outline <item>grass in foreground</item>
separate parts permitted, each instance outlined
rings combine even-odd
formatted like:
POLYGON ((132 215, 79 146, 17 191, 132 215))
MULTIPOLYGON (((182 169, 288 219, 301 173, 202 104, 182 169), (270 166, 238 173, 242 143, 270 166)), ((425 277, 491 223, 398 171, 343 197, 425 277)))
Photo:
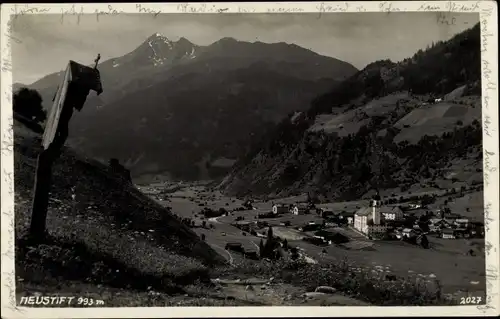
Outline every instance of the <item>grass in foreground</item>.
POLYGON ((238 264, 231 268, 219 268, 212 276, 230 276, 236 274, 251 276, 257 275, 270 278, 304 288, 309 291, 313 291, 317 286, 331 286, 341 293, 353 298, 367 302, 373 305, 386 306, 414 306, 449 305, 453 304, 451 300, 442 294, 439 281, 435 281, 432 286, 416 279, 398 277, 391 281, 387 281, 384 276, 377 273, 359 272, 354 272, 347 262, 324 264, 309 264, 302 260, 297 261, 285 261, 238 264))
POLYGON ((111 174, 106 166, 84 158, 66 148, 54 166, 51 193, 47 222, 47 229, 50 235, 44 242, 31 242, 26 239, 29 226, 36 157, 40 149, 39 136, 19 126, 14 126, 15 210, 16 260, 16 271, 19 287, 36 286, 38 290, 51 289, 56 292, 64 281, 80 282, 90 289, 88 293, 104 292, 110 288, 144 291, 155 290, 164 294, 176 294, 183 293, 182 287, 197 281, 208 281, 208 268, 225 263, 223 258, 216 253, 192 231, 184 225, 165 209, 139 192, 131 185, 125 183, 111 174), (76 194, 76 198, 72 200, 72 194, 76 194))

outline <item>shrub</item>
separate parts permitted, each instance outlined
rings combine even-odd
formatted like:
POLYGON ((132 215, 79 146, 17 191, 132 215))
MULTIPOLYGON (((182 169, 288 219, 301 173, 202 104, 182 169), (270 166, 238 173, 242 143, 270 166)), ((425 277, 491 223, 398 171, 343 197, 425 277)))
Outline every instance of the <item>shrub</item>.
POLYGON ((42 122, 46 119, 46 113, 43 109, 42 104, 42 99, 40 94, 35 90, 27 88, 22 88, 14 93, 13 98, 13 111, 37 123, 42 122))

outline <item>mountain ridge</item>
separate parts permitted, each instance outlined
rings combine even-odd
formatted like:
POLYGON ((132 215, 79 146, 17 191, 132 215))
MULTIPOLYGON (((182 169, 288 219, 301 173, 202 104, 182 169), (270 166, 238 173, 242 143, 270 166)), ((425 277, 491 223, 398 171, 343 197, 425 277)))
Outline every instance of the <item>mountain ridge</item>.
MULTIPOLYGON (((284 42, 268 43, 257 41, 252 42, 236 40, 236 39, 229 37, 224 37, 216 41, 209 45, 205 46, 196 45, 184 37, 180 37, 178 41, 173 41, 164 36, 160 33, 155 33, 150 36, 133 50, 119 57, 115 57, 102 61, 99 65, 99 69, 115 64, 114 61, 137 52, 135 51, 146 46, 150 41, 157 42, 164 42, 167 46, 182 45, 189 45, 195 48, 206 48, 226 42, 232 45, 236 44, 245 45, 245 46, 255 44, 269 47, 272 46, 287 46, 310 52, 318 56, 333 60, 337 62, 341 62, 346 65, 347 68, 358 70, 349 63, 337 59, 319 54, 313 51, 294 44, 289 44, 284 42)), ((18 82, 14 83, 13 86, 20 87, 28 87, 39 90, 42 90, 48 87, 57 87, 59 79, 57 78, 56 83, 51 83, 59 76, 64 72, 64 68, 59 71, 53 72, 28 85, 18 82)))
MULTIPOLYGON (((209 158, 215 162, 219 158, 236 159, 246 152, 246 145, 288 114, 306 107, 311 99, 335 85, 341 80, 357 71, 352 65, 336 59, 325 57, 302 47, 283 43, 269 44, 258 42, 253 43, 226 38, 219 40, 208 46, 198 46, 181 37, 178 41, 172 41, 160 34, 153 34, 132 51, 120 57, 104 61, 99 67, 104 90, 100 96, 90 95, 82 112, 73 117, 70 126, 70 143, 104 162, 111 156, 128 165, 134 177, 146 173, 168 173, 178 178, 199 179, 203 167, 212 165, 203 161, 209 158), (124 145, 119 143, 127 135, 130 142, 124 145), (141 141, 137 134, 143 134, 148 137, 141 141), (170 155, 174 152, 180 154, 174 158, 170 155)), ((57 86, 49 83, 59 77, 53 74, 34 84, 32 88, 39 88, 47 109, 57 86)), ((214 168, 209 175, 214 178, 224 175, 225 171, 214 168)))

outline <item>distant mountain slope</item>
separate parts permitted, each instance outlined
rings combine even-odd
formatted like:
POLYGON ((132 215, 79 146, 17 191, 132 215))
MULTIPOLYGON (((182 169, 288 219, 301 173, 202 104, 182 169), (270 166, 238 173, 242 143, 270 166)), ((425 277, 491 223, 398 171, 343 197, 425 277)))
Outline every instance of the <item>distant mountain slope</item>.
POLYGON ((331 198, 357 198, 373 187, 405 191, 411 186, 419 183, 439 187, 450 187, 445 181, 453 169, 466 172, 457 186, 482 181, 480 78, 480 37, 479 24, 445 42, 441 42, 399 63, 388 61, 378 61, 369 65, 327 93, 316 98, 307 111, 284 120, 269 134, 263 137, 242 160, 236 164, 231 174, 219 186, 230 194, 276 195, 285 196, 309 191, 331 198), (436 98, 445 98, 441 103, 432 103, 436 98), (435 185, 439 179, 443 183, 435 185))
MULTIPOLYGON (((71 124, 70 143, 91 156, 105 160, 111 157, 116 157, 130 168, 133 176, 149 173, 167 173, 174 177, 187 179, 210 178, 225 175, 227 168, 212 168, 210 164, 221 158, 235 160, 248 151, 248 145, 289 114, 297 110, 304 110, 315 96, 328 90, 358 70, 347 63, 317 54, 301 47, 284 43, 267 44, 259 42, 251 43, 225 38, 205 47, 195 45, 183 38, 175 43, 156 33, 133 51, 121 57, 106 61, 99 66, 102 77, 104 92, 100 97, 90 96, 83 111, 73 117, 71 124)), ((50 104, 58 82, 60 74, 51 74, 30 86, 41 91, 46 107, 50 104)))

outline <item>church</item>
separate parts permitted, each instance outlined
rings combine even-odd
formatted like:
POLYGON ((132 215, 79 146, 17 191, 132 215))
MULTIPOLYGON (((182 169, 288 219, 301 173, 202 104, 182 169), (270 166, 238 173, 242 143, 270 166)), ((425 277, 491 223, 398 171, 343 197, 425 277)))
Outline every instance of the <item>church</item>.
POLYGON ((354 218, 354 228, 365 235, 370 236, 376 233, 386 233, 387 228, 382 222, 385 218, 381 212, 381 200, 380 196, 377 191, 377 193, 370 202, 369 207, 362 207, 355 213, 354 218))

